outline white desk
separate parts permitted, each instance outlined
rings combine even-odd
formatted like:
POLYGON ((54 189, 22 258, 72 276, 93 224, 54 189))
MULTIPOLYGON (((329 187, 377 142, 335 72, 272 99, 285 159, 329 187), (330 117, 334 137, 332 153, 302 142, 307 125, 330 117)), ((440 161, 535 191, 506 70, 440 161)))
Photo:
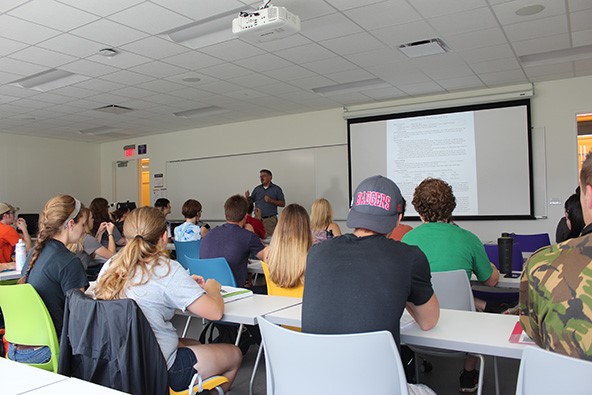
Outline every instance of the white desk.
MULTIPOLYGON (((484 288, 478 290, 485 290, 489 289, 495 292, 495 289, 507 289, 504 291, 508 292, 507 288, 510 289, 514 292, 519 289, 520 277, 510 278, 506 278, 504 274, 500 273, 498 284, 494 287, 489 287, 482 285, 482 283, 478 281, 474 274, 472 274, 471 279, 471 286, 477 286, 484 288)), ((513 274, 519 274, 522 272, 514 271, 513 274)))
POLYGON ((225 304, 225 311, 221 321, 243 324, 256 325, 256 317, 272 313, 292 306, 302 304, 302 298, 295 298, 279 296, 260 295, 255 294, 251 297, 233 301, 225 304))
POLYGON ((4 358, 0 358, 0 378, 1 388, 0 392, 4 395, 15 395, 38 389, 54 383, 68 379, 68 377, 16 362, 4 358))
POLYGON ((249 258, 249 263, 247 266, 247 271, 251 273, 258 274, 262 274, 264 273, 261 262, 260 260, 250 259, 249 258))
MULTIPOLYGON (((525 345, 523 344, 510 343, 509 338, 519 316, 460 311, 454 310, 441 309, 439 321, 435 328, 428 331, 421 330, 417 324, 405 325, 400 334, 402 344, 406 344, 461 351, 511 358, 520 359, 525 345)), ((265 318, 276 324, 301 327, 301 303, 285 309, 266 314, 265 318)))
POLYGON ((110 395, 121 395, 126 393, 102 386, 86 381, 75 378, 68 378, 65 380, 59 381, 29 392, 26 394, 39 395, 59 395, 68 394, 103 395, 101 394, 110 395))
POLYGON ((0 272, 0 281, 7 280, 19 279, 21 276, 21 271, 11 270, 10 271, 6 271, 0 272))

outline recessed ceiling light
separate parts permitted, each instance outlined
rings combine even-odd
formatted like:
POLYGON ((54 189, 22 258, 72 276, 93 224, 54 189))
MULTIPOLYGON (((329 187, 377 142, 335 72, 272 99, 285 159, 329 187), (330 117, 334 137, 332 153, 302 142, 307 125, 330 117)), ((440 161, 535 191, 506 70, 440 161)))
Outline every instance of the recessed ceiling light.
POLYGON ((31 89, 44 92, 57 88, 65 86, 88 79, 89 77, 78 75, 67 71, 56 69, 51 69, 11 82, 10 84, 23 88, 31 89))
POLYGON ((114 49, 110 48, 104 48, 100 50, 99 49, 98 53, 103 56, 110 58, 117 55, 118 53, 119 52, 114 49))
POLYGON ((543 11, 546 8, 542 5, 538 4, 534 5, 531 5, 520 8, 514 13, 519 16, 528 16, 537 14, 543 11))
POLYGON ((191 83, 195 83, 201 81, 201 79, 197 77, 185 77, 187 78, 183 78, 182 81, 191 83))
POLYGON ((177 117, 184 118, 192 118, 228 112, 229 110, 221 107, 215 106, 210 106, 189 110, 174 113, 173 115, 177 117))
POLYGON ((375 79, 370 79, 340 84, 333 85, 314 88, 311 90, 315 93, 325 96, 336 95, 373 89, 388 87, 390 87, 390 84, 378 78, 373 78, 375 79))

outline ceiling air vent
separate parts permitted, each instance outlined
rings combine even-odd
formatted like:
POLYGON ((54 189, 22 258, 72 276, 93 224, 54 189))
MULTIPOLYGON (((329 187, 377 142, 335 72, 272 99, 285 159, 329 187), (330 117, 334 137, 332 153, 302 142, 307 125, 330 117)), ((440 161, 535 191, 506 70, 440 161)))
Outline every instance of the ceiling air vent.
POLYGON ((109 105, 101 107, 100 107, 93 110, 99 111, 116 114, 121 114, 133 111, 133 109, 117 105, 109 105))

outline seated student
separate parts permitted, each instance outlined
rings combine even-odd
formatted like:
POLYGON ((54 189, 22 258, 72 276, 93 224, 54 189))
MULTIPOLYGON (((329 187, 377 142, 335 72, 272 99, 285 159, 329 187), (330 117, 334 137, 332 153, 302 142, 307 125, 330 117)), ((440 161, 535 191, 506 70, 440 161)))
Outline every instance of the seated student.
POLYGON ((80 210, 87 220, 84 223, 84 232, 81 238, 77 241, 68 245, 68 249, 74 253, 81 261, 85 270, 91 267, 99 266, 107 260, 111 258, 116 251, 116 247, 113 235, 114 224, 110 222, 104 222, 99 228, 103 227, 107 233, 109 242, 108 247, 103 247, 91 233, 94 225, 94 220, 89 208, 84 207, 80 210))
MULTIPOLYGON (((426 256, 432 272, 448 271, 461 269, 466 271, 469 278, 474 271, 478 280, 489 286, 495 286, 499 278, 499 272, 489 260, 482 243, 476 235, 452 223, 452 213, 456 205, 456 200, 450 185, 441 179, 427 178, 416 187, 413 197, 412 204, 420 217, 422 224, 404 235, 402 241, 407 244, 418 246, 426 256)), ((475 392, 478 387, 478 371, 476 370, 477 358, 469 355, 465 360, 464 368, 460 377, 460 392, 475 392)), ((485 302, 477 299, 475 305, 479 305, 481 310, 487 310, 485 302)))
MULTIPOLYGON (((393 230, 388 237, 394 240, 401 241, 404 235, 414 228, 410 226, 399 222, 397 226, 393 230)), ((406 201, 403 197, 402 202, 402 215, 401 222, 404 218, 406 206, 406 201)))
POLYGON ((200 220, 202 211, 202 206, 200 202, 193 199, 189 199, 182 205, 182 213, 185 218, 185 222, 174 229, 174 240, 183 242, 186 241, 201 240, 208 232, 207 227, 198 225, 198 221, 200 220))
MULTIPOLYGON (((558 223, 556 229, 556 243, 560 243, 569 239, 575 237, 579 236, 579 234, 569 236, 573 233, 571 229, 567 223, 568 200, 572 197, 570 196, 564 204, 565 212, 564 214, 558 223)), ((579 201, 580 193, 580 187, 578 186, 573 194, 576 195, 579 201)))
POLYGON ((170 213, 171 213, 172 209, 169 199, 164 198, 160 198, 155 201, 154 206, 156 208, 160 210, 166 218, 170 213))
POLYGON ((248 206, 245 196, 235 195, 227 199, 224 205, 226 223, 211 230, 206 237, 202 240, 200 248, 200 258, 209 258, 224 257, 228 263, 233 273, 237 286, 250 288, 252 285, 248 277, 247 268, 249 256, 255 256, 259 259, 263 259, 267 256, 268 247, 264 247, 259 237, 254 233, 244 229, 248 206))
POLYGON ((28 232, 26 221, 22 218, 16 219, 15 215, 18 208, 6 203, 0 203, 0 263, 8 263, 13 261, 12 256, 14 252, 14 249, 19 239, 23 240, 25 244, 27 253, 31 249, 32 245, 30 236, 28 232), (22 232, 22 236, 19 236, 13 225, 15 225, 22 232))
POLYGON ((297 204, 290 204, 284 208, 280 214, 269 248, 265 262, 269 268, 269 279, 276 285, 281 288, 295 288, 304 284, 304 279, 307 253, 312 245, 312 238, 308 213, 303 207, 297 204))
POLYGON ((341 231, 338 224, 333 222, 333 214, 331 205, 329 201, 323 198, 315 200, 312 205, 310 219, 312 235, 313 235, 313 245, 333 237, 341 236, 341 231))
POLYGON ((167 240, 166 219, 159 210, 149 207, 142 207, 132 211, 125 222, 124 231, 129 242, 114 258, 105 264, 99 276, 95 293, 97 298, 107 300, 130 298, 136 301, 153 329, 169 370, 169 385, 173 390, 180 391, 187 388, 193 376, 197 371, 204 379, 216 375, 225 375, 230 382, 222 386, 224 390, 228 391, 241 364, 242 356, 240 349, 232 344, 201 344, 194 340, 179 338, 171 320, 177 309, 190 312, 209 320, 219 320, 224 312, 224 303, 220 293, 220 284, 212 279, 205 281, 200 276, 190 276, 178 262, 169 259, 165 251, 165 247, 167 240))
MULTIPOLYGON (((67 195, 58 195, 47 202, 40 217, 37 242, 32 252, 27 258, 23 271, 24 276, 20 281, 30 283, 38 293, 45 304, 51 317, 59 340, 62 331, 65 297, 65 292, 76 288, 84 290, 89 284, 80 259, 65 247, 69 244, 73 243, 80 239, 84 231, 85 215, 82 210, 83 206, 77 199, 67 195)), ((27 345, 20 345, 10 344, 8 353, 9 359, 30 363, 45 363, 51 358, 50 348, 27 345)))
MULTIPOLYGON (((93 217, 94 223, 92 232, 100 243, 105 247, 108 247, 109 243, 109 234, 104 233, 106 229, 104 224, 102 223, 113 222, 109 213, 109 204, 106 199, 100 197, 93 199, 89 207, 93 217)), ((125 245, 126 240, 122 235, 119 230, 115 227, 112 232, 116 245, 121 246, 125 245)))
POLYGON ((582 208, 580 201, 580 194, 572 194, 566 201, 564 205, 565 211, 564 219, 567 232, 560 236, 556 234, 557 243, 559 243, 574 238, 579 237, 581 232, 585 225, 583 217, 582 208))
POLYGON ((592 154, 588 153, 581 169, 579 179, 581 189, 580 198, 583 217, 586 224, 579 237, 568 240, 562 243, 541 248, 526 261, 520 282, 520 307, 521 313, 520 322, 525 332, 541 348, 576 358, 592 361, 592 289, 590 285, 592 281, 592 154))
POLYGON ((266 233, 265 228, 261 219, 261 210, 258 208, 254 210, 254 205, 253 198, 247 198, 248 204, 248 211, 246 219, 245 229, 249 230, 253 232, 262 239, 266 239, 266 233), (255 216, 252 215, 254 211, 255 216))
POLYGON ((111 212, 111 217, 114 224, 117 229, 120 233, 121 234, 123 234, 123 227, 125 219, 130 212, 131 212, 130 208, 126 205, 122 205, 121 207, 111 212))
POLYGON ((387 178, 375 175, 362 181, 353 195, 352 205, 346 224, 355 231, 315 245, 308 252, 302 311, 302 330, 307 333, 332 334, 361 333, 382 330, 390 330, 396 343, 400 345, 400 319, 406 307, 422 330, 429 330, 435 326, 439 318, 439 304, 431 285, 429 265, 421 249, 384 237, 395 228, 400 217, 401 207, 401 193, 396 184, 387 178))

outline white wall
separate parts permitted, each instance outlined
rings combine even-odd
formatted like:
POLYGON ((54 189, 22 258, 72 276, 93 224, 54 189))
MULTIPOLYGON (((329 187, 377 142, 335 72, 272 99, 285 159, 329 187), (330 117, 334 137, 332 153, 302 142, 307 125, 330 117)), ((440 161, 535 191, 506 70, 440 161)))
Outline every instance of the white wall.
MULTIPOLYGON (((123 144, 148 144, 148 154, 151 174, 165 172, 165 161, 170 160, 271 150, 347 143, 346 123, 343 119, 341 109, 335 109, 224 125, 107 143, 101 144, 101 194, 108 199, 112 199, 112 162, 123 159, 123 144)), ((576 113, 581 112, 592 112, 592 76, 571 79, 537 83, 532 101, 532 123, 534 128, 544 128, 546 135, 547 200, 556 198, 563 202, 574 190, 577 185, 576 128, 576 113)), ((548 206, 548 219, 521 221, 462 221, 460 225, 474 232, 483 240, 495 240, 501 232, 531 233, 538 232, 549 232, 553 241, 556 224, 563 214, 562 206, 548 206)), ((180 217, 180 208, 174 208, 173 217, 180 217)), ((253 187, 259 182, 255 173, 252 180, 253 187)), ((280 185, 290 180, 276 180, 280 185)), ((213 171, 232 171, 225 169, 213 169, 213 171)), ((346 168, 335 171, 347 172, 346 168)))
POLYGON ((8 202, 20 208, 22 213, 36 213, 40 212, 48 199, 53 196, 63 193, 73 195, 88 205, 92 199, 100 194, 100 146, 96 144, 84 143, 0 133, 0 201, 8 202))

